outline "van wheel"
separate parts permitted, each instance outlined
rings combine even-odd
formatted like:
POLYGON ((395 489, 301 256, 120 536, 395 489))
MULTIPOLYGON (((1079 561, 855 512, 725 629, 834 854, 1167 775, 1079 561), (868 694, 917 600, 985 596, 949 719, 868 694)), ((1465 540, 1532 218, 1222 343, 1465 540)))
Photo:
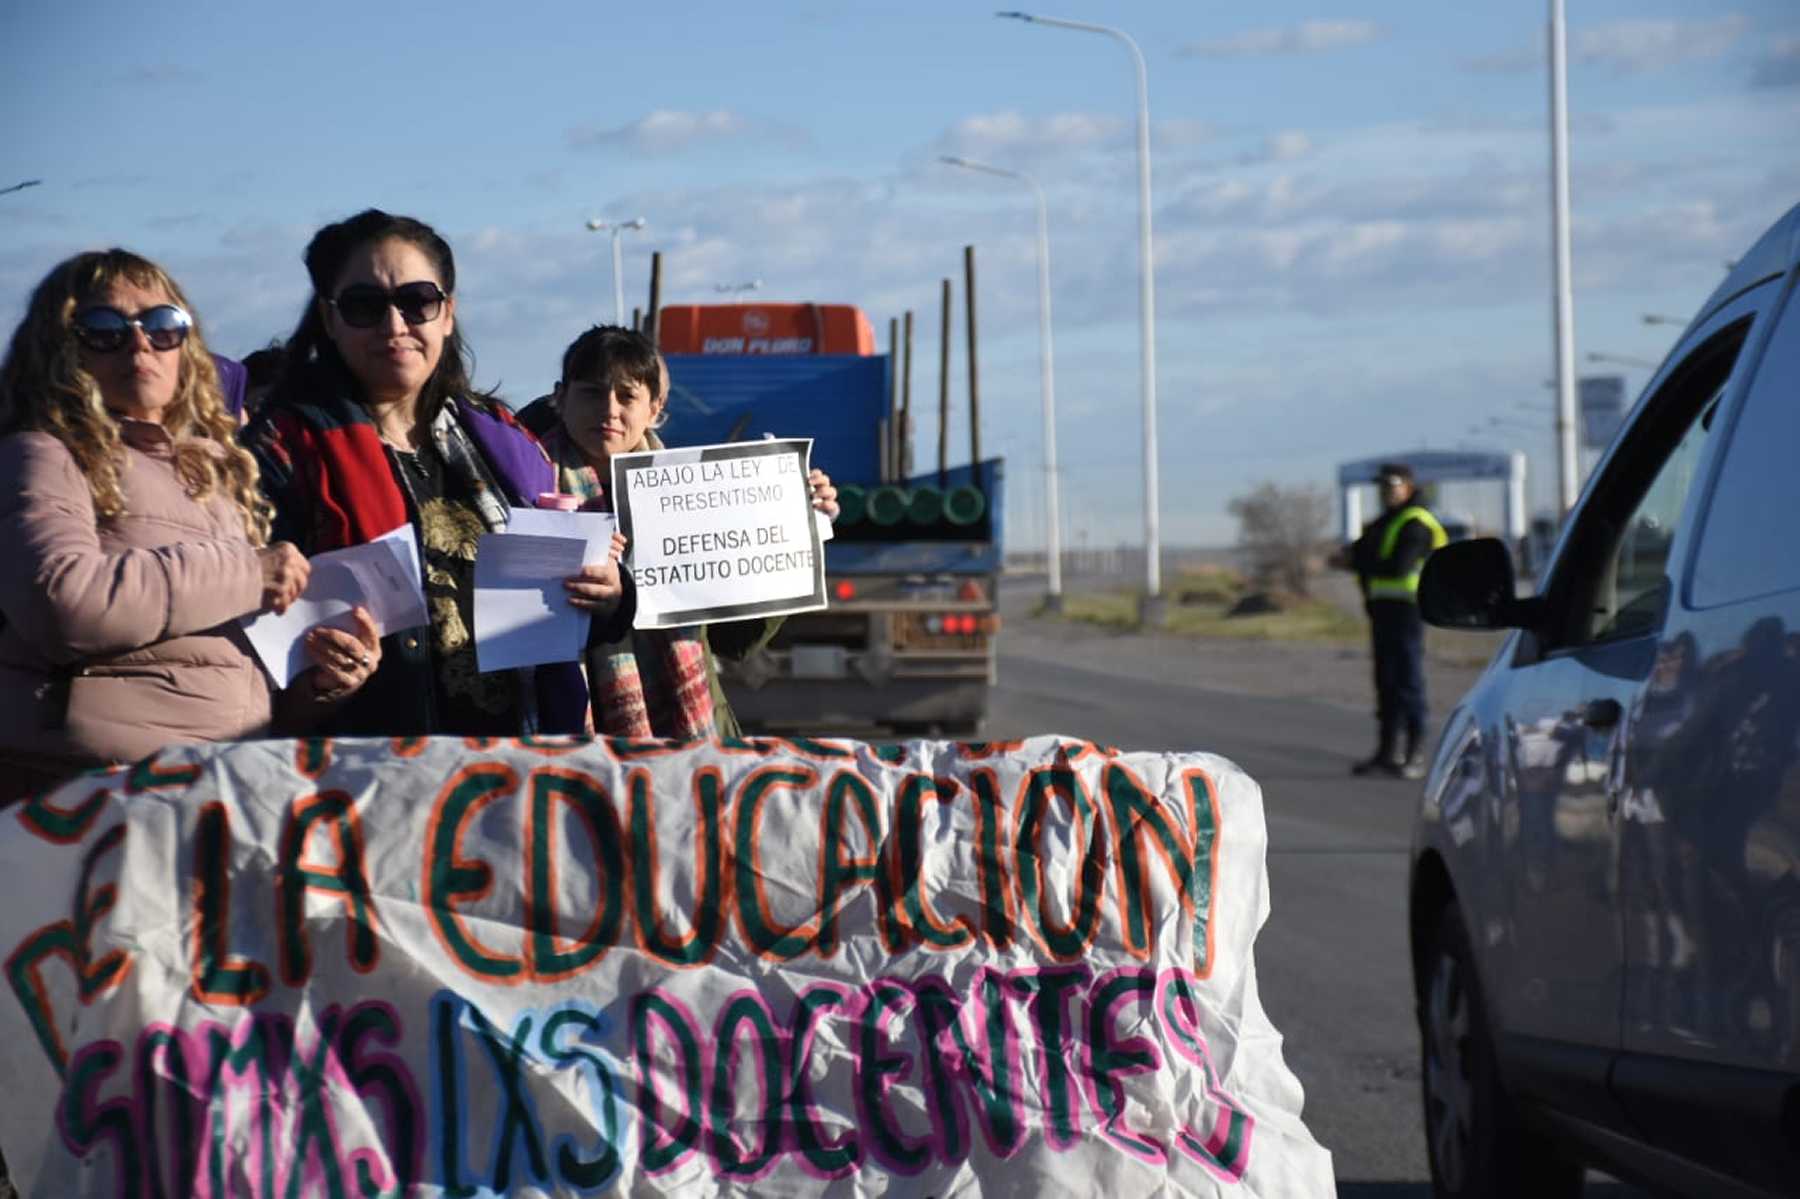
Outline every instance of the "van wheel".
POLYGON ((1461 915, 1453 903, 1443 910, 1425 956, 1426 970, 1421 1006, 1421 1082, 1425 1129, 1434 1193, 1442 1199, 1500 1199, 1527 1195, 1549 1199, 1580 1196, 1583 1185, 1583 1169, 1544 1139, 1521 1126, 1514 1107, 1501 1086, 1487 1015, 1461 915))

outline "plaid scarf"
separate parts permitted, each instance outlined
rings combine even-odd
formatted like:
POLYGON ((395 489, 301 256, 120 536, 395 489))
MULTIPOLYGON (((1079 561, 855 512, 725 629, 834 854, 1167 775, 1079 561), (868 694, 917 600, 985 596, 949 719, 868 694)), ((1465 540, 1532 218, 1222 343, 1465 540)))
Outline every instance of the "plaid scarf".
MULTIPOLYGON (((714 715, 707 658, 708 652, 701 625, 671 629, 633 630, 617 641, 592 647, 588 656, 588 684, 599 729, 606 735, 636 738, 662 737, 683 740, 705 739, 714 736, 714 715)), ((558 422, 542 439, 556 470, 559 491, 583 497, 586 511, 612 511, 612 506, 596 470, 558 422)), ((648 432, 640 450, 659 450, 665 447, 653 432, 648 432)))

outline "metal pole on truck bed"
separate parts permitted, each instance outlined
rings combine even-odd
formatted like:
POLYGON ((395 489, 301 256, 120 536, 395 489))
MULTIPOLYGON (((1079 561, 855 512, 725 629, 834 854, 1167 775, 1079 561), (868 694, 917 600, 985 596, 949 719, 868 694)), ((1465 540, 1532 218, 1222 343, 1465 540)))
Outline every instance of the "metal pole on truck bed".
POLYGON ((913 467, 911 410, 914 313, 908 309, 904 314, 902 385, 901 441, 899 479, 903 481, 911 476, 913 467))
POLYGON ((977 486, 981 484, 979 465, 981 461, 977 345, 975 250, 971 244, 964 247, 965 282, 966 298, 965 303, 968 367, 968 401, 969 407, 971 482, 977 486))
POLYGON ((950 377, 952 281, 945 277, 941 288, 940 391, 937 470, 939 488, 945 487, 947 479, 948 430, 950 377))
POLYGON ((660 287, 662 270, 661 253, 653 252, 651 265, 648 307, 646 313, 646 327, 644 331, 654 344, 659 344, 660 287))
POLYGON ((901 477, 900 374, 900 323, 898 318, 890 318, 889 341, 889 377, 888 434, 882 465, 882 482, 893 482, 901 477))

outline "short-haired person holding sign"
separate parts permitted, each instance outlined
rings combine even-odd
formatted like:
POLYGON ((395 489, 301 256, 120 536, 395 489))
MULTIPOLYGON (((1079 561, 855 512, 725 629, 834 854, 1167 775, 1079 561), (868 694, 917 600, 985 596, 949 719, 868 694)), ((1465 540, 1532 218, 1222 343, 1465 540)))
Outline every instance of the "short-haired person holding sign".
MULTIPOLYGON (((656 629, 636 629, 610 644, 590 645, 586 660, 596 728, 606 735, 692 739, 736 735, 740 731, 718 680, 714 652, 738 659, 767 643, 780 624, 779 616, 656 629)), ((559 490, 582 497, 590 510, 614 510, 605 482, 611 478, 613 456, 665 448, 655 431, 664 422, 668 395, 668 371, 647 336, 619 326, 596 326, 583 333, 565 352, 560 379, 552 400, 557 423, 537 423, 557 472, 559 490)), ((836 491, 825 472, 812 470, 807 480, 812 506, 830 518, 837 514, 836 491)))

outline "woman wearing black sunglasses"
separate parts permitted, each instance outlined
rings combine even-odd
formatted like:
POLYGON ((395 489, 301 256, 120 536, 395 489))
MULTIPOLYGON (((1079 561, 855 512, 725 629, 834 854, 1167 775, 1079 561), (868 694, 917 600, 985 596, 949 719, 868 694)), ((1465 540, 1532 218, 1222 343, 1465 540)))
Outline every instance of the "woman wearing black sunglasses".
MULTIPOLYGON (((381 671, 328 720, 334 732, 370 735, 512 735, 532 731, 581 731, 588 725, 586 688, 577 664, 483 674, 477 669, 472 618, 475 550, 482 533, 504 529, 510 506, 531 506, 540 493, 555 490, 555 475, 541 448, 503 406, 470 383, 467 349, 456 326, 455 262, 447 241, 423 222, 371 209, 318 231, 304 256, 314 293, 286 346, 283 371, 247 436, 276 512, 274 529, 312 553, 365 542, 410 522, 421 551, 431 625, 385 638, 381 671)), ((613 637, 630 622, 616 562, 589 567, 566 584, 571 604, 595 613, 595 636, 613 637)))
MULTIPOLYGON (((225 409, 215 369, 181 291, 163 269, 136 255, 118 249, 77 255, 56 267, 37 287, 0 368, 0 540, 9 558, 0 575, 0 803, 97 765, 137 759, 170 742, 239 738, 265 732, 271 723, 271 693, 236 619, 261 610, 283 610, 305 587, 308 563, 290 543, 269 544, 270 510, 258 488, 256 463, 235 441, 237 422, 225 409)), ((354 686, 355 678, 326 664, 289 692, 354 686)), ((357 653, 349 636, 333 631, 319 642, 357 653)))

